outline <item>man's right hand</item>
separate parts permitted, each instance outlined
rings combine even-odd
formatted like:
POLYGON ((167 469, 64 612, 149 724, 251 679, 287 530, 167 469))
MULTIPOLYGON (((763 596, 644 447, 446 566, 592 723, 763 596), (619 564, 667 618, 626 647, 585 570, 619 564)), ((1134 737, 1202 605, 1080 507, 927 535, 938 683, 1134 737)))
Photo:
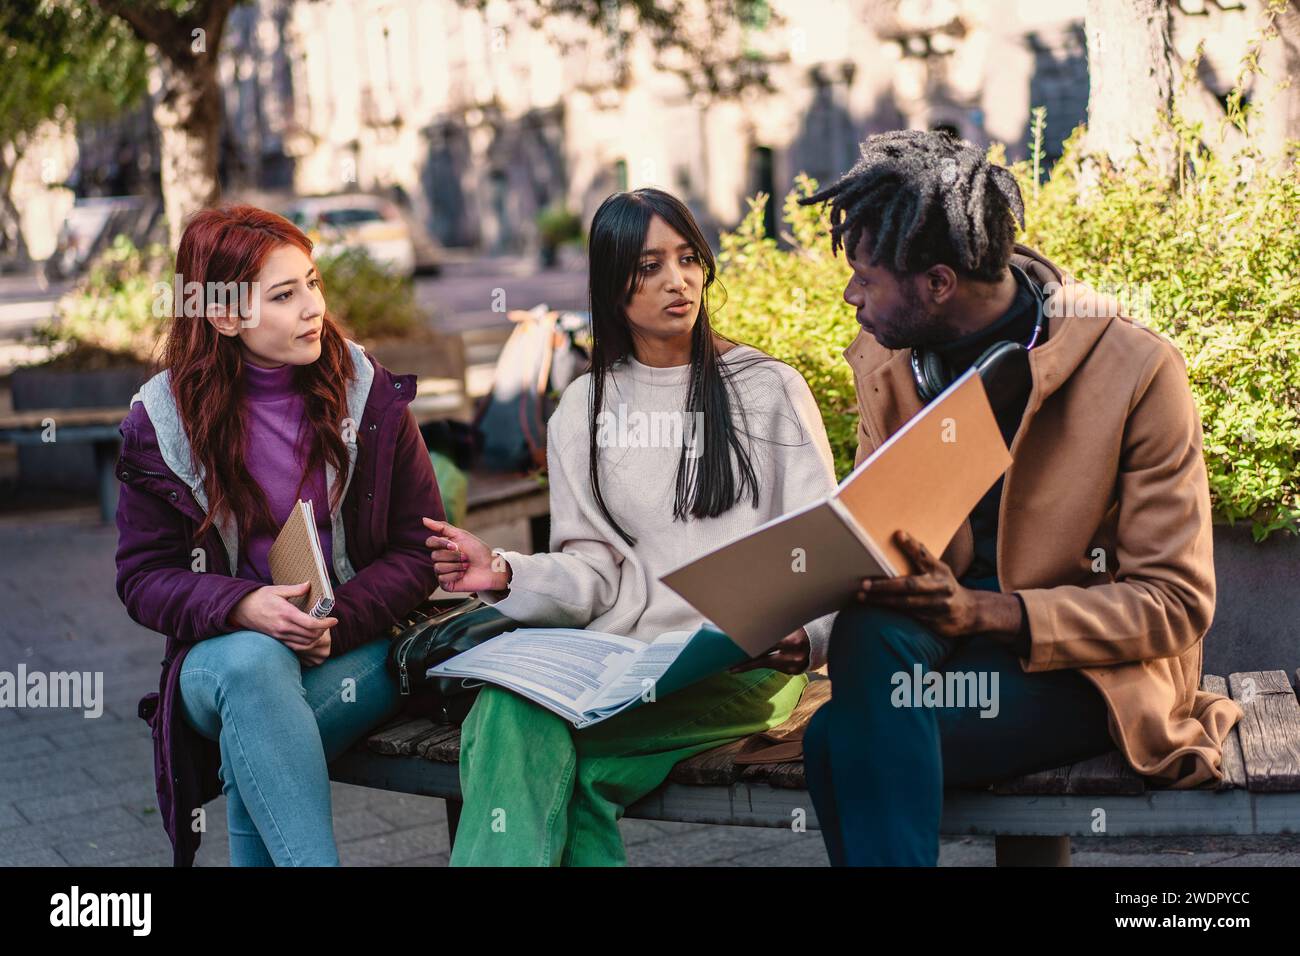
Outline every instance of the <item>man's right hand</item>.
POLYGON ((310 584, 305 582, 297 585, 263 586, 248 594, 235 605, 228 618, 230 623, 240 628, 260 632, 276 638, 295 650, 309 647, 318 641, 324 632, 338 624, 338 620, 332 617, 314 618, 294 606, 288 599, 305 595, 310 592, 310 584))

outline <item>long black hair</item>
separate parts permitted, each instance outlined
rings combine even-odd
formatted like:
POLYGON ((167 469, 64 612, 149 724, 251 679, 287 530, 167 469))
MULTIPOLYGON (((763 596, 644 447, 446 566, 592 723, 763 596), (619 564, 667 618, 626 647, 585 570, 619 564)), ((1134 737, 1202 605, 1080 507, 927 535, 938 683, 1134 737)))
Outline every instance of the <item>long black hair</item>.
MULTIPOLYGON (((747 364, 727 370, 722 367, 710 323, 709 292, 715 286, 717 262, 689 208, 668 193, 650 187, 613 194, 601 204, 592 222, 588 245, 590 306, 593 336, 589 414, 589 476, 594 499, 603 516, 630 547, 637 542, 612 515, 602 495, 598 471, 598 417, 603 408, 607 378, 612 367, 633 355, 632 329, 624 310, 642 284, 638 267, 651 220, 657 215, 690 244, 704 269, 705 276, 692 337, 685 420, 692 423, 702 416, 703 435, 692 435, 693 442, 703 442, 702 455, 687 455, 689 443, 684 443, 677 474, 673 518, 716 517, 733 507, 749 490, 755 508, 759 500, 758 480, 746 442, 742 442, 732 419, 732 376, 747 364)), ((743 418, 743 403, 736 402, 743 418)))

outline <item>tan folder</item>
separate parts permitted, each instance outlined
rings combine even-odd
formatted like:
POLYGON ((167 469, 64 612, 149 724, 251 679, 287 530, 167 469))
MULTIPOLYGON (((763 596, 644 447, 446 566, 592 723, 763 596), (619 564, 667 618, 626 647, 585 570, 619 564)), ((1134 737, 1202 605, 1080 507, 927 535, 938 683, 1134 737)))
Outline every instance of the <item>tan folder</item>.
POLYGON ((840 484, 831 497, 772 521, 660 578, 753 657, 799 627, 839 608, 854 594, 862 577, 913 573, 909 561, 892 539, 896 531, 905 530, 938 557, 981 498, 1012 462, 977 371, 973 367, 887 440, 840 484))
POLYGON ((328 615, 334 604, 334 597, 326 564, 317 532, 312 501, 298 500, 267 555, 273 581, 277 585, 292 585, 309 582, 311 586, 309 593, 290 602, 317 619, 328 615))

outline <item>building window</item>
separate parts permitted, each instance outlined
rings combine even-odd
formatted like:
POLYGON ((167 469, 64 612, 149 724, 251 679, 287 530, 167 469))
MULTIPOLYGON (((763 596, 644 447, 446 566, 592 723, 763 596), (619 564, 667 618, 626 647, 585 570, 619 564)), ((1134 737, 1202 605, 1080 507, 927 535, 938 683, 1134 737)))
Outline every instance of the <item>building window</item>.
POLYGON ((773 153, 770 147, 760 146, 754 148, 751 153, 751 195, 762 191, 768 198, 764 212, 764 235, 769 238, 775 238, 777 234, 777 225, 773 153))

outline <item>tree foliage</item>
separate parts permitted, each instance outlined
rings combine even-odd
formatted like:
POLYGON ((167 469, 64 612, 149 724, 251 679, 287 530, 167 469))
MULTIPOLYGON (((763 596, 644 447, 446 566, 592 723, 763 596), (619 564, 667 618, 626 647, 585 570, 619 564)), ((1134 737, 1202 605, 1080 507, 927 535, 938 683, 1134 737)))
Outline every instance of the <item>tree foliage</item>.
POLYGON ((138 102, 145 92, 147 63, 143 47, 124 25, 90 5, 69 0, 7 0, 0 12, 0 73, 5 77, 0 87, 0 141, 10 145, 28 136, 46 119, 102 119, 138 102))
MULTIPOLYGON (((758 36, 772 32, 785 21, 765 0, 509 0, 512 11, 532 28, 546 32, 562 51, 571 48, 571 39, 564 29, 550 29, 563 24, 579 23, 607 41, 616 63, 638 33, 647 37, 655 52, 657 67, 682 78, 689 93, 730 98, 750 88, 772 91, 769 66, 783 57, 755 42, 758 36)), ((463 6, 488 11, 494 0, 457 0, 463 6)))

